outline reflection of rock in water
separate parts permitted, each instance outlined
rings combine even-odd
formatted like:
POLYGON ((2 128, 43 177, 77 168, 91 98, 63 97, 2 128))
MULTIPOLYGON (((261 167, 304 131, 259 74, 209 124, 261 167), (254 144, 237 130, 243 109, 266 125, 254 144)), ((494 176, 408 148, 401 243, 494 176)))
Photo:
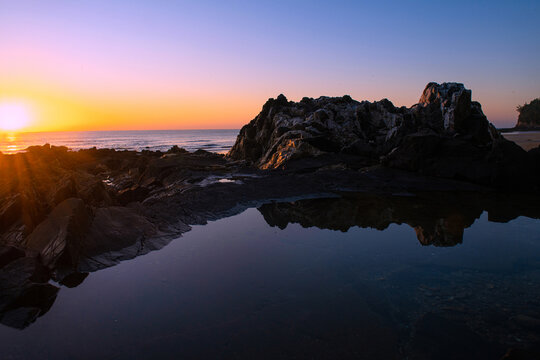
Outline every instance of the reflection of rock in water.
POLYGON ((464 229, 471 226, 484 210, 489 211, 490 221, 494 212, 497 221, 508 221, 521 214, 538 217, 538 211, 512 206, 513 202, 505 201, 492 197, 484 197, 478 194, 462 193, 430 193, 400 196, 382 195, 366 193, 345 194, 339 198, 310 199, 291 202, 265 204, 258 208, 268 224, 283 229, 290 223, 297 223, 304 227, 315 227, 326 229, 345 231, 354 226, 384 230, 392 223, 399 224, 405 223, 414 228, 421 245, 452 246, 462 242, 464 229))
POLYGON ((0 248, 0 323, 12 327, 21 329, 26 327, 48 311, 54 302, 59 289, 55 286, 48 284, 49 278, 49 270, 42 265, 35 253, 26 253, 22 250, 8 246, 0 248))
POLYGON ((452 214, 445 218, 436 219, 433 224, 426 225, 425 227, 421 226, 415 226, 414 229, 416 232, 418 239, 422 245, 451 246, 462 242, 464 231, 464 229, 470 226, 475 219, 468 219, 463 216, 463 214, 452 214))

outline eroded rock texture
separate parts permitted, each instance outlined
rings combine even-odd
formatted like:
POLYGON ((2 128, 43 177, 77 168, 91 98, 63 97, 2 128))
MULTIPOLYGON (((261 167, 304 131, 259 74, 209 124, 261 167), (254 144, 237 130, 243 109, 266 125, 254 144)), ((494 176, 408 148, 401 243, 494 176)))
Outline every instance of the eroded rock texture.
POLYGON ((533 182, 531 173, 538 174, 537 161, 514 143, 503 139, 482 112, 481 105, 471 100, 471 91, 458 83, 428 83, 418 103, 410 108, 397 108, 387 99, 371 103, 367 101, 358 102, 347 96, 339 98, 321 97, 317 99, 305 98, 298 103, 289 101, 282 95, 268 101, 258 116, 242 128, 235 144, 229 153, 230 158, 249 161, 262 169, 295 168, 306 162, 313 167, 341 163, 350 168, 382 163, 387 166, 440 177, 451 178, 504 187, 515 185, 515 180, 533 182), (314 163, 313 159, 321 160, 314 163))

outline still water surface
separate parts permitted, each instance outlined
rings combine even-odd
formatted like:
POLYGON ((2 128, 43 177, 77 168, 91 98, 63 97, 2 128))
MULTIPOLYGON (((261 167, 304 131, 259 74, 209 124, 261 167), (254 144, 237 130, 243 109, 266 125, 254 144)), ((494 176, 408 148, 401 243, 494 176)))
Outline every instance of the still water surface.
POLYGON ((296 223, 281 223, 279 228, 264 221, 272 216, 267 211, 251 208, 238 215, 195 227, 160 250, 91 274, 76 288, 62 288, 50 311, 22 331, 0 325, 3 359, 143 359, 276 358, 455 359, 501 358, 510 345, 519 347, 522 342, 533 343, 540 338, 540 330, 533 320, 540 318, 540 221, 523 217, 504 223, 489 222, 485 213, 465 230, 462 243, 446 247, 420 245, 415 230, 407 225, 392 224, 383 231, 356 227, 340 231, 301 226, 296 223))

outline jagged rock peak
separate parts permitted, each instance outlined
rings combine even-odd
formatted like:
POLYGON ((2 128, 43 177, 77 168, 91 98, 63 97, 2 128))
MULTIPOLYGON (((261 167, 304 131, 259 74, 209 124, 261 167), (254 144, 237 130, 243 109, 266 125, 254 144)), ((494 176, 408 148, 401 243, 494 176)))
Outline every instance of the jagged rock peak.
POLYGON ((451 99, 454 94, 458 94, 463 92, 467 92, 471 95, 471 91, 466 89, 462 83, 450 82, 439 84, 435 82, 429 82, 426 86, 420 98, 419 103, 425 105, 426 105, 440 99, 444 100, 451 99))
POLYGON ((463 84, 450 82, 441 84, 429 83, 424 90, 419 103, 410 108, 396 107, 387 99, 374 102, 353 100, 350 96, 336 97, 303 98, 300 102, 289 101, 282 93, 275 99, 268 99, 258 116, 242 128, 235 144, 229 153, 230 158, 250 161, 262 169, 269 169, 283 167, 292 160, 308 157, 316 157, 326 154, 345 154, 361 156, 376 161, 401 145, 404 138, 414 133, 433 134, 444 137, 459 137, 478 145, 488 145, 499 136, 494 127, 490 125, 483 113, 480 104, 471 101, 471 91, 465 88, 463 84))
MULTIPOLYGON (((471 90, 466 89, 464 85, 460 83, 451 82, 439 84, 431 81, 425 88, 418 104, 424 107, 432 106, 438 107, 441 113, 443 121, 443 126, 445 130, 463 132, 467 126, 466 122, 471 115, 473 105, 471 100, 472 94, 471 90)), ((478 104, 474 106, 480 106, 478 104)))

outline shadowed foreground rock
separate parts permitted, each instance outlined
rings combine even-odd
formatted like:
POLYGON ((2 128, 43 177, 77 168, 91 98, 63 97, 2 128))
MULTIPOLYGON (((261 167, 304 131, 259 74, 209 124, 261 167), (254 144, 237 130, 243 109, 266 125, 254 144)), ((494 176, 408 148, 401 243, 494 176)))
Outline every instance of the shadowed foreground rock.
POLYGON ((38 318, 47 312, 54 302, 59 288, 48 283, 50 276, 50 270, 43 265, 39 259, 37 253, 10 246, 0 246, 0 323, 16 328, 22 329, 28 326, 38 318))

